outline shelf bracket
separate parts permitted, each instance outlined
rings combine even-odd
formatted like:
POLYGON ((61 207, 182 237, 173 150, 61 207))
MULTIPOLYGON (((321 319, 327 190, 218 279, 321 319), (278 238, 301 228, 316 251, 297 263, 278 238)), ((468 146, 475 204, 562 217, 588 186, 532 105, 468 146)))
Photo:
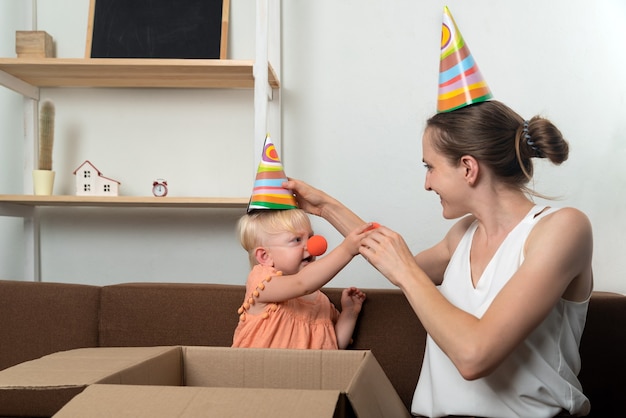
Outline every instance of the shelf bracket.
POLYGON ((40 247, 39 224, 39 219, 36 213, 37 208, 16 204, 4 203, 0 205, 0 216, 20 217, 23 218, 25 243, 24 279, 28 281, 41 281, 41 268, 40 247))
POLYGON ((8 88, 22 95, 35 100, 39 100, 40 96, 40 89, 37 87, 27 83, 22 80, 11 75, 3 71, 0 71, 0 85, 8 88))
POLYGON ((41 282, 41 265, 40 242, 40 230, 39 217, 37 213, 37 209, 33 208, 32 216, 24 218, 25 245, 26 249, 25 254, 25 268, 24 270, 25 280, 41 282))
POLYGON ((25 218, 32 217, 34 213, 34 208, 23 205, 6 203, 2 203, 0 206, 0 216, 7 216, 12 217, 25 218))

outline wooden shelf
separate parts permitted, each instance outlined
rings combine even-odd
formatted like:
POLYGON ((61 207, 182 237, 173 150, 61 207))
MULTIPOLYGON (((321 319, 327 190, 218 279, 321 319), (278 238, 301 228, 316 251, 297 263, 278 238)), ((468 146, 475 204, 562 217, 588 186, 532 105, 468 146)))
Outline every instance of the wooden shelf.
POLYGON ((230 198, 216 197, 163 197, 141 196, 115 196, 111 197, 89 196, 54 195, 50 196, 28 195, 0 195, 0 206, 4 205, 33 207, 46 206, 64 206, 77 207, 81 206, 96 207, 156 207, 179 208, 246 208, 249 202, 249 198, 240 198, 234 197, 230 198))
MULTIPOLYGON (((157 88, 254 88, 253 67, 255 62, 251 60, 187 59, 120 59, 98 58, 90 59, 68 58, 0 58, 0 70, 35 87, 92 87, 157 88)), ((273 88, 279 88, 279 81, 271 65, 268 63, 268 83, 273 88)))

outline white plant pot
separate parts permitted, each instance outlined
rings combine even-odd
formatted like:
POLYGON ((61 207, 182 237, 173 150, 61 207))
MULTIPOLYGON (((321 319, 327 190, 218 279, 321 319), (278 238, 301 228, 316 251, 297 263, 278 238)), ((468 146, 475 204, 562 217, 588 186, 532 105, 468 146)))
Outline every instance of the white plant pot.
POLYGON ((55 172, 50 170, 33 170, 33 186, 35 195, 52 195, 55 175, 55 172))

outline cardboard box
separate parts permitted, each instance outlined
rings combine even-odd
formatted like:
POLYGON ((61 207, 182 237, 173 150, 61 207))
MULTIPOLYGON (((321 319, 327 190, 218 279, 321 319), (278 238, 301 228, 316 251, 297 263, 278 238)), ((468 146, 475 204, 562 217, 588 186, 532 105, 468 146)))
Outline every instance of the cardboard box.
MULTIPOLYGON (((55 418, 112 416, 119 417, 149 416, 154 417, 229 417, 251 416, 258 417, 356 417, 360 418, 381 417, 411 417, 371 351, 333 350, 296 350, 242 349, 222 347, 162 347, 157 348, 126 348, 119 352, 127 358, 116 365, 111 355, 115 349, 99 348, 75 350, 46 356, 28 376, 18 370, 11 373, 11 380, 19 379, 22 393, 45 392, 60 394, 71 388, 74 398, 59 410, 55 418), (100 349, 109 366, 96 373, 93 368, 100 362, 100 349), (63 374, 58 371, 62 363, 65 370, 63 374)), ((6 388, 8 376, 3 376, 3 370, 0 374, 0 393, 6 388)))
POLYGON ((18 58, 50 58, 55 57, 53 39, 46 31, 16 31, 16 52, 18 58))

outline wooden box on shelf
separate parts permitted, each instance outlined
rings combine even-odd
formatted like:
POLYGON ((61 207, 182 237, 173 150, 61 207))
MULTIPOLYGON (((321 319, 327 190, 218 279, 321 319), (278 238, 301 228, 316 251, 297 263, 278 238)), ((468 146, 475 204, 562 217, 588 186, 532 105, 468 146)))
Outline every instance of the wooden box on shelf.
POLYGON ((53 39, 46 31, 16 31, 16 52, 18 58, 51 58, 55 56, 54 50, 53 39))

